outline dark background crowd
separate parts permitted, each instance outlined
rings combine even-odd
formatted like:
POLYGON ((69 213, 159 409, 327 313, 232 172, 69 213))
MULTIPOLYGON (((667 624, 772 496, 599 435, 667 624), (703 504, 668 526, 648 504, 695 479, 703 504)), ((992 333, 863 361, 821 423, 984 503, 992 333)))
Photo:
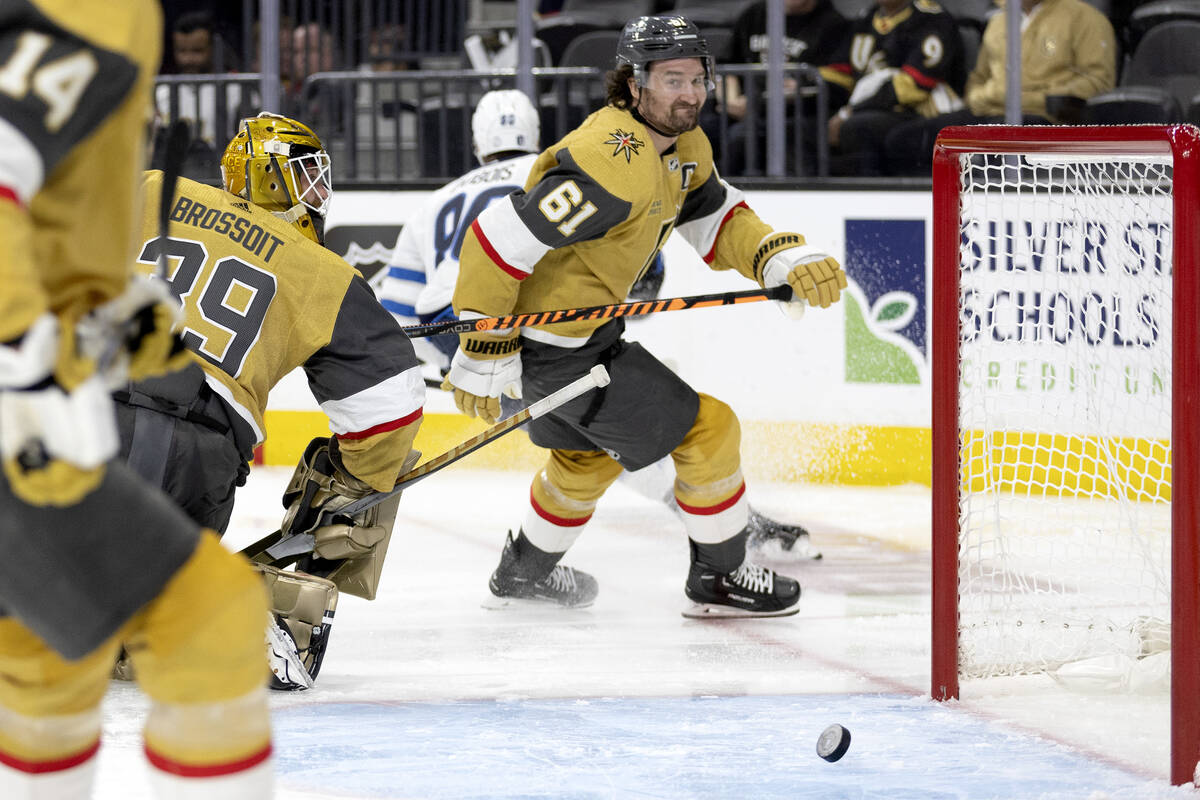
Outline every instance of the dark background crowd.
MULTIPOLYGON (((310 121, 335 156, 341 185, 386 186, 442 180, 472 166, 468 117, 476 99, 489 89, 514 85, 516 0, 280 0, 279 47, 280 111, 310 121)), ((1002 122, 1005 114, 1005 10, 989 0, 784 0, 785 177, 927 178, 935 135, 944 125, 1002 122)), ((1023 0, 1021 121, 1028 124, 1198 123, 1200 108, 1200 0, 1023 0)), ((767 168, 767 0, 540 0, 534 25, 537 105, 543 118, 543 145, 603 103, 601 73, 612 65, 616 39, 625 20, 647 13, 682 13, 700 26, 718 63, 718 80, 701 118, 724 174, 740 178, 764 176, 767 168)), ((188 174, 215 182, 212 164, 241 116, 259 111, 259 3, 164 2, 166 42, 157 99, 160 119, 185 118, 193 124, 188 174)))

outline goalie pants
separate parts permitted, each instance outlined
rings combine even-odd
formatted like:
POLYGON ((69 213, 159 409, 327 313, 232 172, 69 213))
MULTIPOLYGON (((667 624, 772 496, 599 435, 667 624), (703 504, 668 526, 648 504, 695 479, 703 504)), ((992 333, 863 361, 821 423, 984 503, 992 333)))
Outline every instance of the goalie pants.
POLYGON ((221 398, 209 389, 202 369, 194 364, 183 370, 161 377, 133 384, 114 394, 121 445, 120 456, 148 483, 162 488, 196 523, 224 534, 232 514, 236 488, 245 484, 252 455, 253 435, 221 398))
POLYGON ((524 339, 522 353, 524 402, 533 403, 587 373, 595 364, 604 364, 612 380, 608 386, 590 392, 529 424, 532 443, 552 450, 546 466, 534 479, 530 507, 523 529, 527 539, 542 551, 563 553, 583 530, 599 498, 624 469, 635 471, 671 454, 676 468, 675 493, 691 540, 710 552, 710 562, 735 569, 744 556, 744 537, 738 536, 746 525, 747 510, 740 464, 740 424, 730 408, 719 400, 698 393, 639 344, 623 340, 624 320, 614 320, 599 328, 585 346, 573 350, 524 339))

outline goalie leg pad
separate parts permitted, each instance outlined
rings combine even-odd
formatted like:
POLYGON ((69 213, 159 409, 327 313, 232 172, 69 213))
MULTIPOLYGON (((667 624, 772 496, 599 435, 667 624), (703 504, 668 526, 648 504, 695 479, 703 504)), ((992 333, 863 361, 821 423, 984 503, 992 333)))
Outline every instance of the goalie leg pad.
MULTIPOLYGON (((272 658, 272 688, 294 689, 311 687, 321 668, 338 600, 338 587, 331 581, 301 572, 283 571, 263 564, 254 564, 262 573, 268 589, 272 616, 268 623, 282 622, 287 631, 268 631, 268 647, 286 648, 290 651, 293 644, 295 657, 306 674, 289 677, 276 671, 276 660, 272 658), (272 641, 270 633, 276 633, 278 641, 272 641), (290 633, 292 644, 284 641, 290 633)), ((280 656, 294 672, 295 662, 290 659, 292 651, 280 656)))

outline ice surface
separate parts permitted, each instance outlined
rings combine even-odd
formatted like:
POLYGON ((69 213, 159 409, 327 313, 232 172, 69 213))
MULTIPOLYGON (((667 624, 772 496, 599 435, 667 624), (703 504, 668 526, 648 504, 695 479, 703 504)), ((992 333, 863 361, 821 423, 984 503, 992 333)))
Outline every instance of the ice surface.
MULTIPOLYGON (((519 526, 527 502, 529 474, 471 470, 467 461, 408 490, 403 500, 378 600, 342 597, 323 671, 313 691, 273 695, 279 798, 316 798, 1160 798, 1193 796, 1167 785, 1166 703, 1143 695, 1079 696, 1038 678, 965 683, 961 702, 940 705, 929 700, 929 494, 921 486, 878 489, 772 484, 750 486, 751 503, 773 516, 807 524, 824 560, 777 567, 799 578, 805 590, 798 616, 770 620, 694 621, 680 617, 688 552, 682 525, 672 513, 617 483, 565 561, 596 576, 602 589, 592 609, 483 609, 480 605, 507 529, 519 526), (832 765, 815 755, 816 737, 834 721, 850 728, 854 740, 846 757, 832 765)), ((97 797, 106 800, 148 798, 138 733, 146 702, 134 686, 115 683, 106 703, 97 797)), ((239 547, 278 527, 280 491, 291 470, 258 467, 243 490, 226 544, 239 547)))

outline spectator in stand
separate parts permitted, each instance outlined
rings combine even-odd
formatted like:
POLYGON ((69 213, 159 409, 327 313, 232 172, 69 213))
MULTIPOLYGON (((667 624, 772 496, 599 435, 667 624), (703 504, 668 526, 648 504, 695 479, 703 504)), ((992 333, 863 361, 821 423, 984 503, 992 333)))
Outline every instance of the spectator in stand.
MULTIPOLYGON (((199 180, 214 180, 219 177, 216 170, 216 144, 228 138, 241 115, 242 91, 240 86, 209 81, 178 84, 160 84, 155 87, 155 104, 159 120, 166 122, 177 118, 188 122, 192 134, 183 169, 184 176, 199 180)), ((212 14, 206 10, 183 13, 174 22, 171 33, 171 53, 177 72, 182 75, 210 75, 232 71, 231 49, 226 46, 212 14)), ((161 169, 162 146, 167 127, 163 124, 156 139, 152 167, 161 169)))
POLYGON ((171 39, 173 60, 178 74, 208 74, 235 71, 233 54, 218 30, 213 17, 208 11, 194 11, 181 15, 173 25, 171 39))
MULTIPOLYGON (((279 71, 284 105, 297 103, 305 79, 314 73, 334 70, 338 62, 336 46, 332 33, 315 21, 301 24, 295 23, 293 19, 285 16, 281 19, 279 29, 279 71)), ((254 33, 255 46, 253 66, 256 72, 260 69, 261 55, 258 23, 256 23, 254 33)))
POLYGON ((406 50, 406 30, 404 25, 393 23, 375 27, 368 32, 367 58, 366 67, 373 71, 385 72, 417 69, 419 65, 413 61, 401 58, 406 50))
MULTIPOLYGON (((281 87, 281 103, 286 112, 292 116, 308 119, 319 119, 321 100, 315 96, 305 97, 303 93, 304 82, 311 74, 334 70, 338 62, 338 55, 332 33, 315 21, 299 24, 285 18, 280 22, 279 41, 279 68, 281 87)), ((256 67, 261 57, 256 49, 256 67)))
POLYGON ((855 21, 837 56, 820 72, 845 100, 838 112, 828 119, 829 144, 839 150, 830 167, 834 174, 876 176, 885 173, 884 139, 899 124, 962 109, 960 93, 966 73, 962 40, 955 19, 933 0, 878 0, 875 12, 855 21))
POLYGON ((281 78, 289 95, 298 96, 305 79, 314 73, 333 70, 337 61, 333 35, 316 22, 309 22, 289 28, 281 27, 280 40, 280 66, 281 78))
POLYGON ((235 71, 241 63, 241 36, 242 12, 239 3, 218 2, 218 0, 165 0, 162 4, 164 20, 163 54, 160 74, 178 74, 235 71), (199 53, 207 49, 212 53, 210 62, 214 69, 188 69, 180 60, 176 37, 177 31, 194 29, 205 32, 193 38, 192 48, 199 53), (203 40, 209 41, 207 47, 203 40))
MULTIPOLYGON (((1114 29, 1105 15, 1083 0, 1022 0, 1022 111, 1024 124, 1076 123, 1086 99, 1115 87, 1116 45, 1114 29)), ((885 147, 894 175, 928 175, 931 168, 933 145, 937 134, 944 126, 1003 122, 1005 118, 1007 21, 1004 12, 992 15, 983 36, 977 61, 968 78, 965 95, 967 109, 898 127, 888 136, 885 147)))
MULTIPOLYGON (((785 28, 783 38, 784 60, 791 63, 825 64, 831 62, 848 30, 847 20, 835 9, 830 0, 784 0, 785 28)), ((729 129, 728 150, 724 162, 729 174, 760 173, 765 163, 766 132, 765 121, 765 86, 759 85, 759 102, 755 108, 747 109, 748 101, 741 77, 730 74, 724 81, 723 111, 733 122, 729 129), (758 142, 756 164, 747 164, 746 142, 751 130, 746 120, 748 109, 753 120, 758 142)), ((734 24, 729 52, 724 60, 732 64, 768 63, 769 53, 766 0, 759 0, 743 10, 734 24)), ((796 97, 797 81, 791 77, 784 77, 785 95, 790 102, 796 97)), ((805 115, 809 121, 814 118, 815 107, 805 115)), ((810 132, 805 138, 810 144, 816 140, 810 132)), ((788 147, 789 164, 795 149, 788 147)))

